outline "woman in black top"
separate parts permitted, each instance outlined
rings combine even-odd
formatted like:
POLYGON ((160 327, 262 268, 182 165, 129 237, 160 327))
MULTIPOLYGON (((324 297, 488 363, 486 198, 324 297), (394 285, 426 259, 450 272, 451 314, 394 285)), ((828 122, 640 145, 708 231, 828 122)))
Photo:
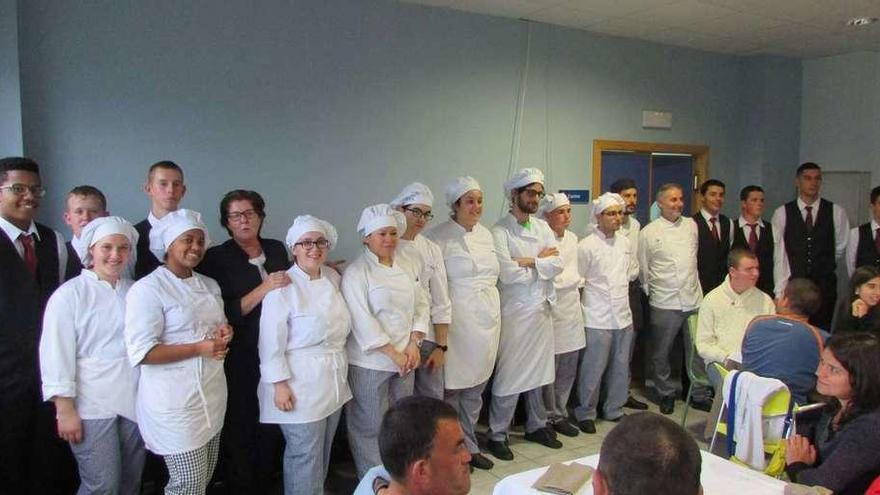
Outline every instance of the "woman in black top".
POLYGON ((817 392, 831 398, 831 403, 820 419, 811 439, 797 434, 788 440, 786 452, 786 470, 792 481, 811 486, 822 486, 831 490, 837 495, 862 494, 880 473, 880 456, 877 451, 880 444, 880 353, 880 337, 866 333, 848 333, 834 336, 825 345, 817 372, 817 392))
POLYGON ((880 336, 880 297, 880 269, 873 266, 860 266, 854 272, 850 281, 850 297, 840 301, 835 322, 832 333, 836 334, 861 331, 870 332, 880 336))
POLYGON ((233 190, 225 195, 220 204, 220 223, 232 237, 222 244, 208 249, 203 261, 196 270, 214 279, 220 284, 226 315, 236 334, 225 362, 225 367, 228 389, 228 404, 222 433, 220 469, 224 472, 230 493, 263 493, 279 470, 284 441, 276 425, 259 424, 259 407, 256 393, 260 376, 257 346, 258 342, 261 302, 269 291, 289 284, 290 280, 286 272, 290 265, 287 251, 281 241, 259 237, 265 214, 264 199, 255 191, 233 190))

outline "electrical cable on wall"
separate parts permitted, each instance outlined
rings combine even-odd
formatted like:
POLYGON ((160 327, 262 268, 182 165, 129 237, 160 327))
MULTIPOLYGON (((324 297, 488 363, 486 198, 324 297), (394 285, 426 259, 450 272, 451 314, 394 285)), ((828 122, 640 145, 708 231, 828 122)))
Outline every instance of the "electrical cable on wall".
MULTIPOLYGON (((503 179, 505 180, 512 175, 515 165, 518 161, 519 150, 521 139, 521 130, 527 86, 527 82, 530 65, 532 34, 532 27, 533 23, 526 21, 527 27, 527 35, 525 57, 516 102, 511 144, 509 163, 507 172, 503 179)), ((500 216, 504 215, 507 211, 508 198, 505 193, 502 197, 500 216)))

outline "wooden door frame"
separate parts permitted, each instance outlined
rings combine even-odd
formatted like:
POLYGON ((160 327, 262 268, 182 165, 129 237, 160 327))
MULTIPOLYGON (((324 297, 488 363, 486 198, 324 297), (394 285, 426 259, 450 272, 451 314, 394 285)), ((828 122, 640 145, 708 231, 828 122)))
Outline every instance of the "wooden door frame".
MULTIPOLYGON (((602 152, 607 151, 618 151, 652 153, 674 153, 689 154, 693 156, 695 177, 694 183, 687 185, 682 183, 682 187, 691 187, 693 192, 692 213, 698 212, 699 208, 697 199, 699 184, 709 178, 709 147, 704 145, 695 145, 609 140, 594 140, 592 158, 592 196, 595 200, 601 193, 601 172, 602 152)), ((653 192, 649 191, 649 195, 646 199, 650 200, 653 192)))

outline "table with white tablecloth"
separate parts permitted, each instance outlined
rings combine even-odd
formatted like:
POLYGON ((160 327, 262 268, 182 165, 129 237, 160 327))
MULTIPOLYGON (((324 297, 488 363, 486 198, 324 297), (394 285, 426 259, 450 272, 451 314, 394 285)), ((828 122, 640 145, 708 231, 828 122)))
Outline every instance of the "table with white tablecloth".
MULTIPOLYGON (((701 451, 702 459, 701 480, 705 495, 760 495, 783 494, 786 483, 782 481, 733 463, 720 457, 705 451, 701 451)), ((504 477, 495 487, 493 495, 539 494, 542 493, 530 487, 549 467, 542 467, 504 477)), ((591 456, 572 460, 596 468, 600 456, 596 454, 591 456)), ((578 495, 592 495, 593 491, 589 481, 578 495)))

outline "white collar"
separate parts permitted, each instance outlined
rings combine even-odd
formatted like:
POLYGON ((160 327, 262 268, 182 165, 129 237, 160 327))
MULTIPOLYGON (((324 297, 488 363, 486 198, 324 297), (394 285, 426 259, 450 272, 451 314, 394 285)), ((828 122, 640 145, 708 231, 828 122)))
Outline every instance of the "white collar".
POLYGON ((813 203, 808 205, 808 204, 804 202, 800 196, 798 196, 797 199, 797 205, 800 210, 805 210, 806 206, 810 206, 814 207, 815 210, 818 210, 818 207, 821 201, 821 197, 817 197, 816 201, 813 203))
POLYGON ((708 211, 703 208, 701 208, 700 212, 708 224, 710 222, 711 218, 716 218, 716 220, 720 218, 720 213, 714 216, 708 212, 708 211))
POLYGON ((33 220, 27 230, 22 230, 1 216, 0 217, 0 227, 4 231, 11 241, 15 242, 21 234, 34 235, 38 241, 41 240, 34 221, 33 220))
POLYGON ((667 219, 661 214, 658 218, 658 220, 660 220, 669 225, 674 226, 679 225, 684 217, 681 214, 675 221, 671 221, 667 219))
POLYGON ((871 233, 872 233, 876 232, 879 227, 880 229, 880 224, 877 223, 876 219, 874 219, 872 218, 870 223, 871 225, 871 233))
MULTIPOLYGON (((749 222, 741 215, 740 215, 738 220, 738 224, 741 228, 745 229, 744 228, 749 225, 749 222)), ((763 221, 760 217, 755 223, 762 229, 764 228, 764 223, 763 221)))
POLYGON ((161 220, 153 214, 150 210, 147 217, 148 222, 152 228, 153 227, 161 220))

